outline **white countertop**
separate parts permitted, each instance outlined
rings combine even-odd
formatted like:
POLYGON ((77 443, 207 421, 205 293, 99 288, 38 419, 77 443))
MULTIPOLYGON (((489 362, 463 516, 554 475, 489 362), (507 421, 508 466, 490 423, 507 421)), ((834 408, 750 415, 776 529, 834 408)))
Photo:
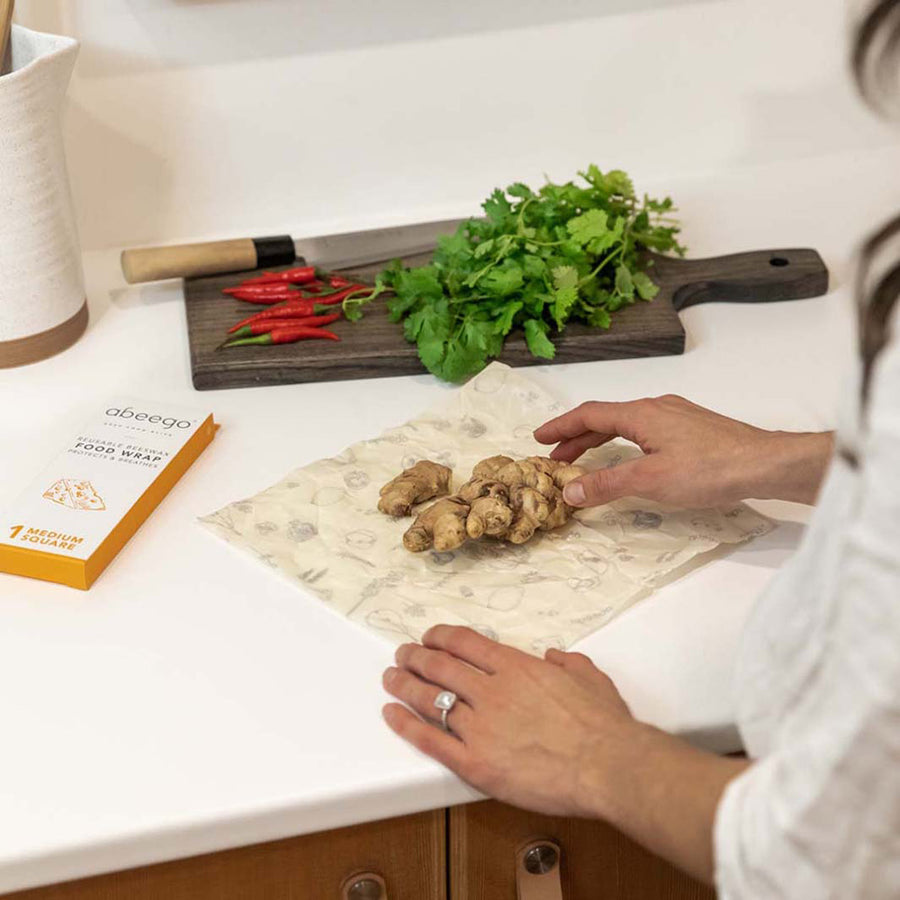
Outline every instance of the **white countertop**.
MULTIPOLYGON (((402 421, 448 389, 428 376, 200 393, 191 388, 180 284, 125 289, 112 252, 86 256, 93 325, 77 346, 53 360, 0 373, 0 504, 8 502, 59 448, 99 399, 125 393, 210 409, 222 426, 217 438, 88 593, 0 574, 0 892, 467 801, 477 795, 438 766, 409 748, 382 726, 380 674, 391 658, 392 646, 336 616, 315 599, 215 538, 196 523, 196 517, 265 487, 286 472, 402 421)), ((894 152, 883 150, 767 165, 665 185, 680 203, 692 256, 766 247, 816 246, 829 264, 836 289, 824 298, 762 306, 710 304, 683 312, 689 343, 685 356, 534 368, 528 373, 570 403, 676 392, 736 417, 771 427, 820 430, 832 426, 841 369, 850 352, 849 260, 859 236, 899 204, 894 152)), ((805 508, 772 503, 756 506, 784 521, 780 528, 657 591, 580 646, 612 674, 637 715, 717 749, 736 748, 729 677, 741 626, 758 593, 798 544, 805 508)))

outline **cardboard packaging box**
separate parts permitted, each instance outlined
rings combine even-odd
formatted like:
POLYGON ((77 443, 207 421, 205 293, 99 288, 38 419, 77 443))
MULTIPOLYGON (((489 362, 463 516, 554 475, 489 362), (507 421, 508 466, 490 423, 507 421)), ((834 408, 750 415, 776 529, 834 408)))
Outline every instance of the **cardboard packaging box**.
POLYGON ((87 590, 215 436, 216 427, 212 415, 135 398, 119 398, 108 402, 55 459, 0 517, 0 571, 42 579, 87 590))

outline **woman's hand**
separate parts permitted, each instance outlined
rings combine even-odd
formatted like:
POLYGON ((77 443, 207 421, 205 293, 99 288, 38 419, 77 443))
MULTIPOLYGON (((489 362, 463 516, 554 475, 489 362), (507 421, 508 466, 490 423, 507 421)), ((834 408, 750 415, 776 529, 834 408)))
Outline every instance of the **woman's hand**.
POLYGON ((544 661, 495 642, 468 628, 440 625, 428 630, 421 645, 405 644, 396 651, 397 666, 385 670, 384 688, 406 706, 395 703, 384 706, 384 718, 397 734, 462 777, 480 791, 508 803, 547 814, 602 818, 697 877, 712 880, 712 832, 716 808, 726 784, 748 766, 747 761, 718 757, 635 720, 610 679, 582 654, 549 650, 544 661), (447 719, 452 733, 442 731, 434 699, 445 688, 459 697, 447 719))
POLYGON ((614 765, 629 752, 629 745, 639 728, 611 680, 584 655, 549 649, 545 661, 491 640, 466 627, 436 626, 425 634, 422 645, 405 644, 396 651, 397 666, 384 673, 384 688, 421 716, 393 703, 383 709, 388 726, 423 752, 443 763, 480 791, 507 802, 548 814, 575 816, 604 816, 610 813, 604 806, 605 788, 614 773, 614 765), (452 734, 442 731, 433 701, 443 688, 455 692, 459 699, 447 718, 452 734))
POLYGON ((724 505, 748 498, 789 500, 814 504, 831 457, 834 442, 831 433, 802 433, 770 432, 723 416, 676 396, 668 396, 622 403, 588 402, 540 427, 534 434, 539 443, 558 445, 551 453, 552 458, 573 462, 587 450, 620 436, 637 444, 646 456, 591 473, 566 486, 565 500, 573 506, 584 507, 599 505, 626 496, 637 496, 688 508, 724 505))

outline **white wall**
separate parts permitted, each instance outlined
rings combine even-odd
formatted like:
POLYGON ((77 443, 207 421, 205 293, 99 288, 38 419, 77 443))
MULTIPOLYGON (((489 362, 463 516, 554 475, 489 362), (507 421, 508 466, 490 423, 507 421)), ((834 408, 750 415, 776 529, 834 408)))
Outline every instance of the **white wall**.
POLYGON ((643 184, 662 185, 677 175, 881 145, 894 137, 859 107, 845 74, 845 0, 480 0, 17 0, 18 20, 24 25, 72 34, 84 41, 66 122, 70 166, 84 247, 90 249, 218 236, 290 232, 297 236, 468 213, 490 188, 510 181, 570 176, 587 162, 625 167, 643 184))

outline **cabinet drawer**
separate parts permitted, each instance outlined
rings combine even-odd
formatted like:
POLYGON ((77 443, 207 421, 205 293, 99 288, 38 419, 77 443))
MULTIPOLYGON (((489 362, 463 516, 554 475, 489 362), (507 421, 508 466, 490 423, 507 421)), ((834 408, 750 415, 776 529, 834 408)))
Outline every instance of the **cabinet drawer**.
POLYGON ((383 877, 388 900, 446 900, 445 844, 445 809, 204 855, 6 895, 2 900, 342 900, 342 887, 349 876, 367 871, 383 877))
POLYGON ((526 843, 542 838, 560 847, 560 888, 564 900, 715 900, 714 891, 690 878, 663 860, 650 853, 609 825, 589 820, 548 817, 523 811, 494 801, 487 801, 453 808, 450 812, 450 881, 454 900, 517 900, 516 875, 516 854, 526 843))

